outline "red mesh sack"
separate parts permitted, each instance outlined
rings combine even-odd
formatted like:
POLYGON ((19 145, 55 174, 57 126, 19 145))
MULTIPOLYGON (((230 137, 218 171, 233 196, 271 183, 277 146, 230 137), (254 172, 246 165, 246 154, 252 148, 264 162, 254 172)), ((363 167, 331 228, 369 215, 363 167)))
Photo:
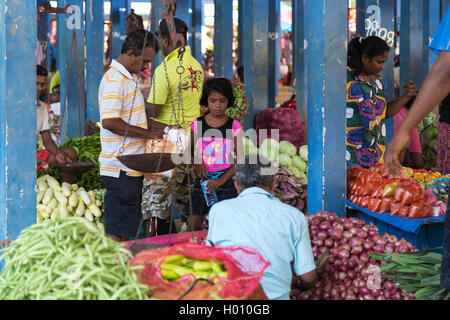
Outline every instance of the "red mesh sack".
POLYGON ((394 201, 396 200, 392 200, 390 209, 391 215, 392 216, 398 215, 400 211, 401 205, 401 203, 397 202, 394 201))
POLYGON ((377 198, 381 198, 384 192, 384 189, 386 184, 385 183, 381 183, 383 184, 378 185, 374 190, 372 194, 372 197, 377 198))
POLYGON ((265 270, 270 263, 264 259, 256 250, 243 247, 212 247, 201 244, 193 243, 183 243, 168 247, 142 251, 133 258, 130 263, 132 266, 143 265, 144 269, 135 271, 140 282, 147 285, 150 288, 147 296, 158 299, 171 300, 178 299, 184 295, 183 299, 191 300, 232 299, 246 299, 253 293, 258 286, 265 270), (228 274, 227 278, 216 276, 208 280, 217 281, 212 285, 204 281, 199 281, 193 286, 196 279, 193 274, 186 274, 175 281, 169 282, 164 279, 161 273, 161 263, 168 255, 180 254, 188 258, 199 259, 204 259, 217 258, 226 266, 228 274))
POLYGON ((297 110, 286 108, 268 108, 258 113, 255 122, 255 129, 257 133, 258 143, 260 142, 259 134, 260 134, 259 130, 264 129, 268 130, 267 133, 267 138, 271 138, 271 129, 279 129, 279 141, 288 141, 295 145, 297 149, 301 146, 305 144, 305 139, 303 119, 301 114, 297 110))
POLYGON ((420 218, 424 218, 428 217, 431 210, 431 205, 427 204, 422 200, 423 201, 416 202, 412 204, 411 204, 408 217, 409 218, 415 219, 420 218))
POLYGON ((402 204, 398 213, 399 218, 400 217, 407 218, 409 216, 410 206, 404 206, 402 204))
POLYGON ((391 205, 394 199, 392 198, 394 197, 385 197, 381 199, 383 200, 382 201, 379 209, 379 213, 389 212, 391 209, 391 205))
POLYGON ((371 198, 369 201, 367 208, 371 211, 374 212, 378 212, 381 205, 382 199, 376 198, 371 198))
POLYGON ((369 203, 371 199, 371 197, 365 196, 363 197, 361 197, 360 206, 363 207, 368 208, 369 203))
POLYGON ((408 185, 404 187, 404 191, 402 195, 401 202, 402 204, 406 206, 410 205, 415 202, 417 202, 424 199, 424 191, 419 186, 415 185, 408 186, 408 185))

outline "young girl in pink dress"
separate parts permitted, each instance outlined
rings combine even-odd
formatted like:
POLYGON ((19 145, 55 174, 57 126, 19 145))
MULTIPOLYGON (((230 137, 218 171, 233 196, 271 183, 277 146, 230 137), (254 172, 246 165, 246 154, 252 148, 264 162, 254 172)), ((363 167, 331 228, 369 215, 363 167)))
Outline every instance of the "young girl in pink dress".
POLYGON ((194 156, 194 170, 196 178, 192 195, 192 214, 189 219, 190 230, 200 230, 205 217, 209 212, 210 208, 207 204, 200 185, 203 180, 210 180, 206 187, 210 191, 215 191, 219 201, 235 198, 237 194, 232 178, 235 174, 235 162, 239 143, 241 145, 239 150, 243 150, 242 143, 243 128, 239 122, 228 117, 225 113, 226 109, 234 104, 234 97, 230 80, 223 78, 215 78, 205 81, 200 104, 208 109, 206 114, 194 120, 191 126, 191 151, 194 156))

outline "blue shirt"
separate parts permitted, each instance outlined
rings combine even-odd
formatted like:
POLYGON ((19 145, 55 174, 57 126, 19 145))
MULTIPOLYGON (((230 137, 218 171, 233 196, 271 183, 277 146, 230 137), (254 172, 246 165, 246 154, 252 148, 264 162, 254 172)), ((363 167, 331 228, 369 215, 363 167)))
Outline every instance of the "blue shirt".
POLYGON ((212 207, 209 216, 209 229, 207 239, 208 245, 231 246, 243 246, 255 248, 270 264, 264 273, 261 283, 263 290, 269 299, 277 299, 290 300, 289 294, 292 278, 291 262, 294 262, 294 270, 297 275, 301 275, 316 269, 315 265, 310 240, 307 221, 302 212, 292 206, 283 203, 274 196, 260 188, 255 187, 246 189, 236 198, 219 202, 212 207))
POLYGON ((440 51, 450 51, 450 8, 448 8, 439 25, 438 28, 433 36, 432 40, 429 46, 432 50, 433 49, 438 55, 440 51))

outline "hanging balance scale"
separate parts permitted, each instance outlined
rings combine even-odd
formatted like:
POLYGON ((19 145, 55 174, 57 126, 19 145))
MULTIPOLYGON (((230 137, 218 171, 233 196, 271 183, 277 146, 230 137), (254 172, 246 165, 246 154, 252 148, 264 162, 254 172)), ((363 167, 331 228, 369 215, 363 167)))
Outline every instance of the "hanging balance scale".
MULTIPOLYGON (((122 146, 119 151, 117 158, 122 164, 131 169, 145 173, 159 173, 174 169, 176 165, 172 159, 182 159, 182 153, 154 152, 154 146, 153 142, 151 153, 128 155, 123 155, 126 140, 133 110, 137 90, 139 86, 140 75, 136 81, 136 90, 132 101, 132 105, 126 129, 122 146)), ((178 108, 175 107, 175 103, 172 94, 166 63, 167 62, 163 61, 169 94, 172 105, 172 113, 169 122, 174 119, 176 123, 184 122, 184 116, 182 101, 182 90, 181 85, 182 75, 185 71, 182 65, 182 60, 185 49, 183 45, 178 51, 178 57, 180 65, 176 68, 180 81, 178 84, 177 99, 177 104, 178 108), (180 107, 183 119, 178 119, 177 115, 180 111, 180 107)), ((179 36, 176 32, 173 16, 177 5, 176 1, 163 1, 163 11, 161 15, 166 21, 172 41, 174 44, 179 40, 179 36)), ((153 97, 153 101, 155 101, 155 89, 154 74, 152 75, 153 97)), ((155 16, 156 8, 156 4, 153 0, 152 10, 155 16)), ((164 139, 162 150, 165 150, 167 139, 164 139)), ((142 67, 142 58, 139 69, 139 71, 142 67)), ((145 42, 148 38, 145 38, 144 47, 145 49, 145 42)), ((179 147, 176 149, 180 150, 183 149, 179 147)), ((155 21, 153 21, 155 26, 155 21)))
MULTIPOLYGON (((79 136, 81 136, 81 110, 85 110, 85 99, 81 99, 82 92, 80 87, 81 79, 81 74, 79 69, 78 60, 78 50, 76 34, 75 30, 73 30, 72 37, 72 43, 70 49, 69 65, 72 65, 72 54, 75 50, 75 58, 76 76, 78 83, 76 84, 77 92, 79 100, 84 102, 84 105, 78 104, 78 124, 79 136)), ((96 167, 96 162, 66 162, 64 163, 56 163, 51 167, 57 169, 62 172, 72 174, 80 174, 88 171, 96 167)), ((65 116, 65 112, 67 115, 68 108, 68 104, 67 100, 68 94, 68 85, 66 85, 65 104, 64 113, 61 114, 61 125, 62 127, 65 116)), ((63 13, 67 13, 70 6, 67 6, 67 8, 58 10, 60 8, 45 8, 50 12, 63 13)), ((67 79, 70 79, 68 72, 67 79)), ((83 118, 84 121, 84 115, 83 118)))

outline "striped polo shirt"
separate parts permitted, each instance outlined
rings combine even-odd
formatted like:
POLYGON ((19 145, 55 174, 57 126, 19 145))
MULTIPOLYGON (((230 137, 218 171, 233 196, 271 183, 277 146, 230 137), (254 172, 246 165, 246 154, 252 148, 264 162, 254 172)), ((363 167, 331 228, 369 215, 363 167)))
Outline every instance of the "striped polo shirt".
MULTIPOLYGON (((136 88, 137 79, 131 75, 127 69, 116 60, 113 59, 109 68, 102 78, 99 89, 99 107, 101 120, 115 118, 122 118, 125 122, 135 126, 147 129, 147 120, 145 110, 145 102, 139 86, 136 88), (132 109, 133 97, 137 89, 133 110, 132 109)), ((118 178, 121 170, 125 171, 129 176, 141 176, 144 174, 128 168, 116 159, 123 144, 125 137, 114 133, 102 127, 100 131, 101 151, 99 158, 100 166, 100 175, 118 178)), ((145 153, 145 139, 139 138, 127 137, 125 142, 123 155, 141 154, 145 153)))

